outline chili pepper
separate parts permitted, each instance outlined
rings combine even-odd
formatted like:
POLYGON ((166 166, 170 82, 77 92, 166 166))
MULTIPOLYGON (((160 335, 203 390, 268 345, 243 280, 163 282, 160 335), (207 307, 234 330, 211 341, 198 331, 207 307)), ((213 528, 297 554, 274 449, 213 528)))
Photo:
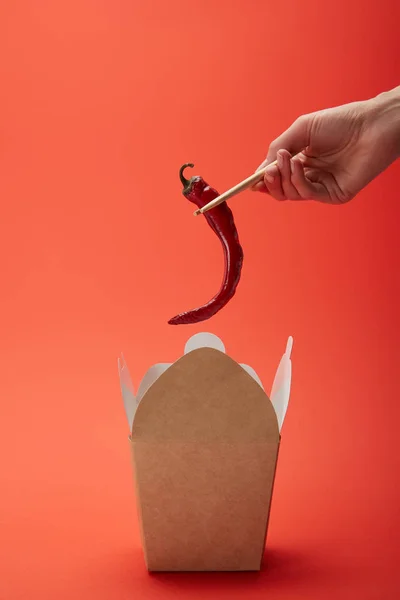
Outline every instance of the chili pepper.
MULTIPOLYGON (((239 239, 232 212, 225 202, 203 214, 209 225, 221 241, 224 253, 224 276, 220 290, 208 303, 198 308, 179 314, 168 321, 169 324, 177 325, 182 324, 192 324, 209 319, 224 307, 234 295, 240 279, 243 260, 243 252, 239 239)), ((187 180, 184 176, 184 170, 188 167, 193 168, 194 164, 188 163, 181 167, 179 175, 183 186, 183 195, 200 209, 219 195, 217 191, 209 186, 201 177, 197 176, 187 180)))

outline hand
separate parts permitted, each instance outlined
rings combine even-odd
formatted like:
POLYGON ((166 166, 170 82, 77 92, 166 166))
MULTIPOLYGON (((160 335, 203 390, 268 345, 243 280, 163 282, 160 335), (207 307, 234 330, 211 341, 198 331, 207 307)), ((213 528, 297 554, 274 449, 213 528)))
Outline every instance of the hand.
POLYGON ((286 131, 271 144, 266 160, 261 164, 258 170, 277 160, 277 164, 268 169, 263 180, 252 189, 270 194, 277 200, 300 200, 311 199, 334 204, 341 204, 349 201, 373 179, 400 156, 400 87, 369 100, 356 102, 302 116, 286 131))

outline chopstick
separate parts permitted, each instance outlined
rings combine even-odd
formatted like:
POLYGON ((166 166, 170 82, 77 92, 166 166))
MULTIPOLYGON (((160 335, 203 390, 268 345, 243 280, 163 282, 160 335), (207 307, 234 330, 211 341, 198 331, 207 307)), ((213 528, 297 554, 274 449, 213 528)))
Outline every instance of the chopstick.
POLYGON ((277 164, 277 161, 274 161, 262 169, 258 171, 230 189, 219 196, 201 208, 196 210, 193 214, 196 216, 204 213, 224 202, 245 190, 248 189, 257 183, 262 180, 267 169, 272 166, 277 164))

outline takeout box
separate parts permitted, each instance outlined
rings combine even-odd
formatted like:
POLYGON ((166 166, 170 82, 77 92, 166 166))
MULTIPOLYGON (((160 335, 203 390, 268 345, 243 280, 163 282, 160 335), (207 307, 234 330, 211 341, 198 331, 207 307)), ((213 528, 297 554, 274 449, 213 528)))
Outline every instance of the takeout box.
POLYGON ((174 363, 162 363, 152 366, 145 375, 135 396, 128 369, 122 356, 118 361, 121 390, 131 433, 129 437, 143 550, 148 571, 249 571, 260 570, 266 539, 280 440, 280 432, 286 412, 290 394, 292 337, 288 341, 286 350, 279 364, 269 399, 258 376, 250 366, 236 362, 226 354, 223 343, 215 336, 206 333, 193 336, 186 344, 184 355, 174 363))

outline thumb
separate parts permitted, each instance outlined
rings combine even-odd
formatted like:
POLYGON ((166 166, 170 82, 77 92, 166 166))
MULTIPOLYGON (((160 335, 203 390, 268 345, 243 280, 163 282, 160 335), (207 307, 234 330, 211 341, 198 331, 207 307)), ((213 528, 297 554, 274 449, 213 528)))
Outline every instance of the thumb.
POLYGON ((313 116, 311 115, 303 115, 296 119, 290 127, 271 143, 266 158, 257 170, 263 168, 272 162, 276 160, 278 151, 285 148, 292 156, 303 150, 310 145, 310 135, 313 116))

